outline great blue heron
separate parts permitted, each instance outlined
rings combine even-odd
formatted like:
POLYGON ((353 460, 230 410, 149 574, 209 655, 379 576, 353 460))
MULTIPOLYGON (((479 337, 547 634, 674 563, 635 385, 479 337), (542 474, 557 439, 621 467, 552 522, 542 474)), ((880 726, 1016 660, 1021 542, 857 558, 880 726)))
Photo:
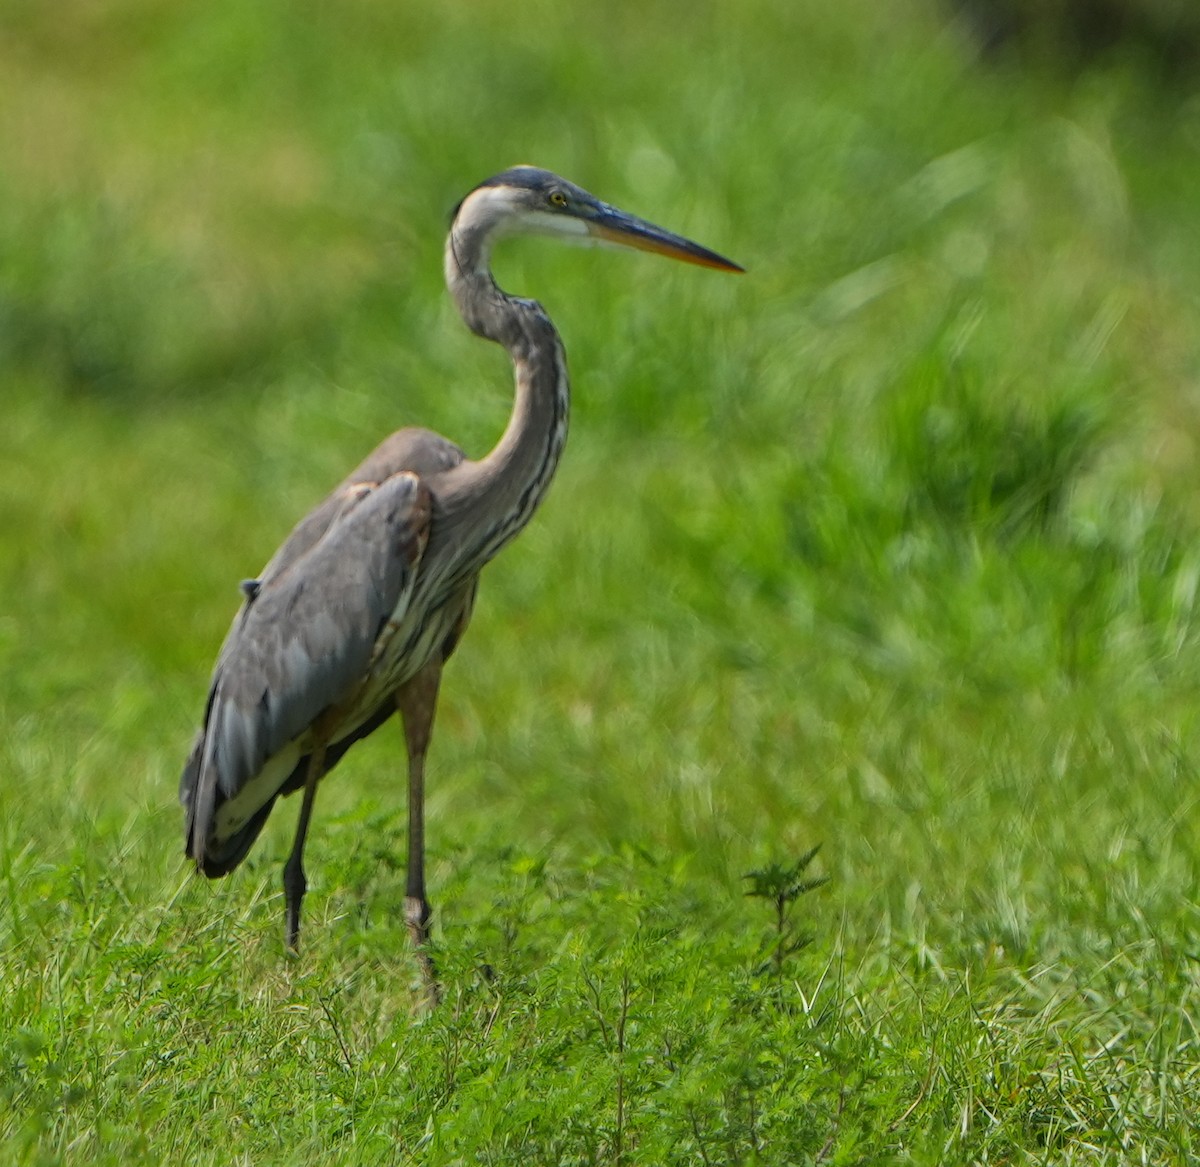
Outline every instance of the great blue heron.
POLYGON ((423 772, 442 669, 469 621, 480 571, 528 522, 549 486, 566 440, 569 394, 565 355, 555 328, 540 305, 499 290, 488 267, 492 245, 502 236, 523 232, 619 244, 726 271, 743 269, 712 251, 604 204, 574 184, 542 169, 521 165, 476 186, 456 208, 445 249, 445 276, 453 300, 470 330, 507 348, 515 369, 515 405, 496 448, 479 461, 469 460, 455 443, 427 430, 407 427, 390 436, 296 527, 257 578, 242 583, 244 598, 217 659, 204 717, 181 778, 187 853, 206 877, 223 876, 243 860, 280 795, 304 789, 298 825, 284 877, 288 946, 297 947, 301 901, 306 889, 302 855, 318 782, 352 745, 401 711, 408 754, 408 855, 405 920, 428 980, 432 970, 427 951, 430 910, 424 882, 423 772))

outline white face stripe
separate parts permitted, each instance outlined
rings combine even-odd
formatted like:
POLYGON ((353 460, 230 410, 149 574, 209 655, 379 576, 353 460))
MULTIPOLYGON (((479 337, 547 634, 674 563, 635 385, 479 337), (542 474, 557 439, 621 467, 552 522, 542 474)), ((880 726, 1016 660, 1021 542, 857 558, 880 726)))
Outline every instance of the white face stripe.
POLYGON ((490 263, 491 246, 497 239, 516 234, 537 234, 583 243, 592 242, 586 222, 568 215, 555 213, 529 206, 531 192, 522 188, 507 186, 480 187, 470 193, 463 202, 456 216, 453 229, 455 234, 477 234, 483 241, 478 253, 480 270, 490 263))
POLYGON ((589 236, 588 225, 584 220, 565 214, 534 210, 522 214, 516 229, 523 232, 586 240, 589 236))
POLYGON ((473 191, 463 200, 455 219, 455 226, 462 231, 483 230, 486 234, 504 228, 505 221, 511 219, 517 212, 514 187, 482 187, 473 191))

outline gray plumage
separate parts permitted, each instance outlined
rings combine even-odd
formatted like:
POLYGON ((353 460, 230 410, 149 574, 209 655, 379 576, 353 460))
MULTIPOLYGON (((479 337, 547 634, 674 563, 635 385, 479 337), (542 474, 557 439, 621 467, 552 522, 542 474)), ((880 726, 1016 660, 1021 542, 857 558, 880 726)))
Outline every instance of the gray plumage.
MULTIPOLYGON (((427 484, 465 460, 458 446, 424 429, 405 429, 390 436, 316 508, 300 522, 249 589, 221 650, 212 681, 203 730, 198 734, 182 776, 180 794, 187 813, 188 852, 208 876, 224 875, 242 860, 262 826, 276 796, 300 787, 310 753, 303 748, 307 732, 326 709, 344 708, 360 687, 387 621, 405 612, 428 535, 432 501, 427 484), (252 791, 243 806, 218 829, 218 812, 235 801, 272 760, 298 741, 296 756, 279 785, 252 791)), ((348 714, 329 744, 339 757, 361 734, 348 714)), ((394 702, 385 701, 370 714, 395 712, 394 702)))
MULTIPOLYGON (((376 484, 356 476, 303 521, 265 570, 236 618, 218 660, 203 730, 184 776, 181 793, 189 814, 190 849, 207 874, 224 874, 234 853, 239 860, 254 839, 241 837, 259 809, 265 799, 253 800, 224 833, 213 830, 216 811, 236 798, 266 765, 291 743, 302 741, 321 713, 349 701, 366 674, 377 641, 392 613, 406 610, 428 533, 430 502, 428 489, 414 473, 402 470, 376 484)), ((358 726, 344 724, 342 736, 358 726)), ((295 766, 302 767, 307 755, 299 756, 295 766)))
POLYGON ((570 398, 565 358, 556 330, 538 303, 509 296, 494 284, 489 265, 492 242, 504 235, 524 231, 637 247, 723 270, 741 270, 713 252, 610 207, 551 173, 521 166, 482 183, 458 205, 447 241, 445 266, 448 288, 468 328, 506 347, 513 361, 516 393, 512 416, 496 448, 479 461, 469 460, 455 444, 424 429, 404 429, 392 435, 298 525, 256 579, 242 581, 242 603, 217 659, 203 721, 180 778, 187 852, 203 874, 220 877, 237 866, 257 837, 278 796, 304 788, 300 819, 285 877, 289 945, 295 947, 305 886, 302 853, 317 783, 350 747, 399 710, 403 716, 409 764, 409 858, 405 916, 432 995, 435 983, 428 948, 429 907, 424 888, 423 770, 442 667, 469 622, 480 570, 529 520, 548 488, 565 443, 570 398))

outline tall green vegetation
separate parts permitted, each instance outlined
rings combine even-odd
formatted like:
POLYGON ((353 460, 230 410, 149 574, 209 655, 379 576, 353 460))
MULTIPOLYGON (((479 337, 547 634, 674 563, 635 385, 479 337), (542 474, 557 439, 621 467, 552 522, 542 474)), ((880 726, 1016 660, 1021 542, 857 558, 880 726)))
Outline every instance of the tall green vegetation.
POLYGON ((1200 108, 1177 77, 1164 89, 1135 54, 1067 74, 984 60, 933 5, 734 3, 608 5, 162 4, 9 3, 0 18, 0 997, 0 1161, 18 1163, 1189 1163, 1197 1148, 1197 609, 1200 108), (519 160, 547 166, 747 264, 739 281, 636 258, 517 243, 496 256, 501 282, 543 300, 563 331, 577 386, 572 437, 557 486, 529 531, 486 572, 474 624, 448 674, 430 768, 430 882, 447 1002, 422 1019, 403 928, 403 750, 391 726, 354 751, 320 792, 310 843, 305 952, 284 954, 279 884, 295 810, 283 803, 245 866, 212 886, 185 869, 175 784, 240 580, 255 573, 293 522, 386 432, 415 421, 482 453, 502 430, 510 397, 503 355, 465 334, 440 286, 446 211, 474 181, 519 160))

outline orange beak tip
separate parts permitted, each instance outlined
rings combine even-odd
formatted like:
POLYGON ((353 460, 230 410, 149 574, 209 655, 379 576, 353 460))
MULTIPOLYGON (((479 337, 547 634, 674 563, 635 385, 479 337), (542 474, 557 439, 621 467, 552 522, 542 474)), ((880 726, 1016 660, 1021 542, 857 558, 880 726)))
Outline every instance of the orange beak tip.
POLYGON ((641 250, 707 268, 741 274, 746 271, 743 267, 705 248, 679 237, 664 237, 658 234, 645 234, 611 227, 606 224, 594 224, 590 226, 590 233, 600 240, 625 248, 641 250))

